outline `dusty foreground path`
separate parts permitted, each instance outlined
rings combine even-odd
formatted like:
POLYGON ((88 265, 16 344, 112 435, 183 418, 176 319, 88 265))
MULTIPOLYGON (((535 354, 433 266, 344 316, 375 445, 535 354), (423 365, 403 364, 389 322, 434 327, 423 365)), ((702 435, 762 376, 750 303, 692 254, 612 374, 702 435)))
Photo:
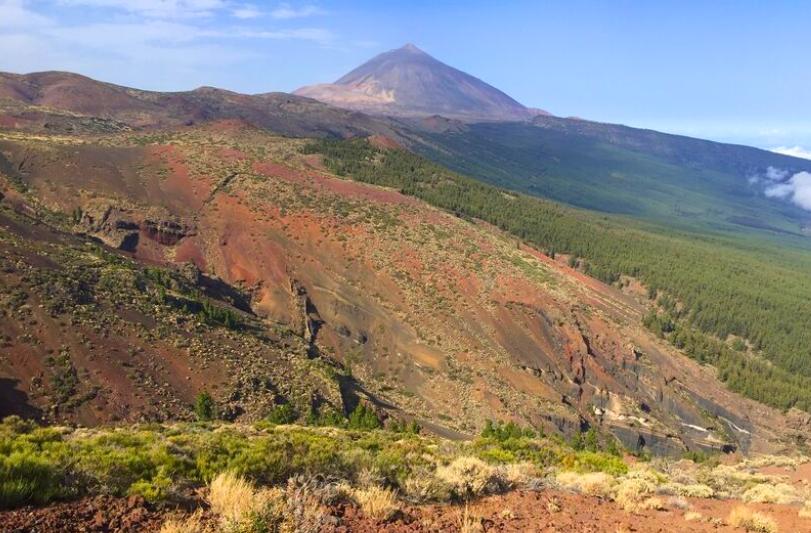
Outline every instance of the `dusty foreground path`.
MULTIPOLYGON (((741 502, 734 500, 687 499, 688 507, 683 509, 665 499, 666 509, 642 511, 634 514, 623 511, 617 504, 603 499, 559 491, 517 491, 504 495, 483 498, 465 507, 452 505, 407 507, 395 521, 383 523, 368 519, 353 507, 338 507, 333 510, 336 516, 332 524, 323 528, 323 532, 352 532, 365 533, 388 532, 512 532, 607 533, 738 532, 746 530, 728 525, 729 512, 741 502)), ((93 498, 39 509, 24 508, 14 511, 0 512, 0 531, 18 533, 75 532, 158 532, 163 519, 178 512, 164 513, 150 508, 140 499, 93 498)), ((811 518, 798 517, 799 506, 767 504, 746 504, 749 508, 775 518, 779 533, 796 533, 811 532, 811 518)))
MULTIPOLYGON (((444 506, 409 508, 405 510, 407 516, 393 523, 381 524, 365 520, 349 508, 335 531, 369 533, 381 531, 390 532, 427 532, 431 531, 496 532, 622 533, 629 532, 649 533, 702 532, 740 532, 746 530, 726 524, 730 511, 742 503, 735 500, 687 499, 688 507, 682 510, 664 498, 667 509, 642 511, 634 514, 623 511, 616 503, 598 498, 557 491, 526 492, 518 491, 504 495, 485 498, 467 506, 444 506)), ((811 532, 811 518, 799 518, 800 506, 765 504, 747 504, 748 508, 770 516, 777 522, 780 533, 794 533, 811 532)))

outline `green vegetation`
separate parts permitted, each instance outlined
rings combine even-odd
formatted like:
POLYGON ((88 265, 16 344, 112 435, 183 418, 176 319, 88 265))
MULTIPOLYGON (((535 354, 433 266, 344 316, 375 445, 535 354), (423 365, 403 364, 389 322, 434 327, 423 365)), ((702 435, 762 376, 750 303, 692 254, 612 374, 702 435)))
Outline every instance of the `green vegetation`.
POLYGON ((766 198, 759 187, 748 185, 746 178, 765 171, 770 166, 783 169, 811 170, 811 164, 750 147, 722 145, 699 140, 618 126, 552 118, 545 118, 542 127, 524 123, 484 123, 468 125, 461 131, 425 135, 427 142, 415 144, 414 148, 427 157, 455 171, 493 185, 605 213, 625 214, 684 228, 715 231, 719 228, 736 232, 798 234, 800 221, 807 217, 798 207, 766 198))
POLYGON ((155 286, 159 301, 185 312, 198 315, 205 324, 216 326, 221 326, 234 330, 239 330, 245 326, 237 313, 228 308, 216 305, 202 295, 199 289, 190 285, 178 274, 164 268, 146 267, 143 272, 142 284, 155 286))
POLYGON ((204 391, 197 395, 195 400, 194 411, 198 420, 203 421, 209 421, 214 419, 216 412, 216 406, 213 398, 209 393, 204 391))
POLYGON ((637 278, 647 286, 652 297, 667 296, 681 310, 674 320, 680 324, 681 337, 693 339, 683 344, 686 352, 694 358, 719 366, 720 376, 732 389, 779 408, 797 407, 811 412, 811 330, 807 326, 807 317, 811 316, 811 284, 807 278, 811 268, 811 254, 807 250, 721 234, 698 234, 675 231, 616 217, 602 216, 564 207, 544 200, 505 191, 459 175, 406 151, 377 149, 363 139, 347 141, 323 140, 306 145, 304 152, 324 154, 325 165, 337 174, 372 184, 391 187, 461 216, 484 220, 541 249, 552 249, 579 258, 579 267, 589 275, 610 283, 618 280, 622 274, 637 278), (713 339, 726 339, 730 334, 748 340, 758 356, 722 349, 714 356, 713 339))
POLYGON ((349 416, 347 427, 351 429, 368 430, 378 429, 378 428, 382 427, 381 421, 375 413, 374 410, 362 403, 359 403, 349 416))
POLYGON ((291 404, 285 403, 286 404, 276 405, 266 419, 272 424, 290 424, 296 421, 298 416, 291 404))
MULTIPOLYGON (((282 484, 296 475, 319 476, 353 482, 371 472, 388 487, 404 489, 415 479, 460 457, 473 457, 492 465, 502 465, 528 461, 538 468, 554 466, 585 472, 603 471, 614 475, 628 470, 619 458, 604 453, 573 450, 560 440, 530 437, 531 431, 522 429, 517 434, 507 427, 497 435, 480 438, 472 442, 450 442, 409 432, 368 429, 361 430, 280 425, 177 424, 171 425, 154 424, 112 429, 76 430, 39 427, 10 416, 0 424, 0 509, 96 494, 126 495, 139 494, 152 501, 170 499, 184 487, 201 486, 223 472, 233 472, 262 485, 282 484)), ((362 423, 371 426, 370 409, 356 410, 362 423)))

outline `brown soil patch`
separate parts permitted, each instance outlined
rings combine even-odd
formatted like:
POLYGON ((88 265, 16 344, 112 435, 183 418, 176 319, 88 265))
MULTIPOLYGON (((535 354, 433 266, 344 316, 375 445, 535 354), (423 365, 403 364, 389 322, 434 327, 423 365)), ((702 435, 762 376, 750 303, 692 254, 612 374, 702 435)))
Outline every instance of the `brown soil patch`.
MULTIPOLYGON (((736 501, 692 500, 688 509, 681 509, 669 504, 667 498, 663 498, 668 508, 664 510, 650 510, 634 513, 625 512, 615 503, 604 499, 557 491, 517 491, 504 495, 485 498, 467 505, 446 505, 415 507, 406 507, 398 519, 389 523, 381 523, 365 517, 355 508, 346 507, 335 509, 341 521, 334 531, 360 533, 387 532, 458 532, 466 514, 471 522, 479 524, 479 529, 467 530, 490 532, 598 533, 631 532, 644 533, 701 532, 723 532, 742 531, 724 523, 731 509, 741 503, 736 501), (684 514, 689 511, 701 513, 703 519, 686 521, 684 514)), ((797 518, 797 509, 790 506, 766 505, 752 505, 751 508, 775 518, 781 532, 811 531, 811 519, 797 518)))

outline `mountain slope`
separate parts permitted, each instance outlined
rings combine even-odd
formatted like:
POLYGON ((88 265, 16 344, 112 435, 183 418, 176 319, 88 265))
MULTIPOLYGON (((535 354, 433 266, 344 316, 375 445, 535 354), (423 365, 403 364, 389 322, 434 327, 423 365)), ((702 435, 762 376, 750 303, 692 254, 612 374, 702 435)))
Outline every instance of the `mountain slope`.
MULTIPOLYGON (((49 318, 37 310, 51 291, 31 287, 26 300, 10 299, 4 329, 7 358, 2 365, 4 394, 54 420, 104 421, 109 412, 100 400, 136 390, 144 373, 163 386, 146 389, 174 399, 172 416, 190 416, 188 399, 203 386, 198 373, 216 372, 214 397, 237 418, 254 419, 280 398, 291 398, 301 413, 324 402, 350 410, 353 396, 368 397, 386 412, 417 417, 429 429, 455 436, 477 433, 485 419, 514 419, 568 435, 590 425, 615 435, 630 448, 677 454, 686 448, 771 450, 793 432, 785 415, 725 390, 713 374, 639 328, 645 300, 595 281, 525 246, 487 225, 464 220, 391 190, 337 178, 321 166, 320 157, 300 153, 306 141, 279 138, 241 125, 214 123, 144 136, 127 134, 97 138, 8 136, 0 145, 9 174, 3 204, 28 213, 64 212, 66 230, 100 240, 136 262, 184 271, 192 262, 206 278, 232 288, 233 302, 214 305, 242 308, 246 329, 231 333, 221 324, 196 326, 194 292, 150 285, 147 294, 163 298, 143 308, 164 337, 152 347, 133 337, 134 353, 110 345, 143 328, 96 322, 113 308, 124 322, 134 320, 128 291, 108 305, 106 295, 86 299, 65 290, 66 303, 49 318), (49 322, 68 322, 72 312, 83 318, 74 343, 49 322), (60 396, 64 373, 78 375, 96 396, 85 395, 83 385, 60 396), (189 329, 206 339, 206 346, 187 346, 181 330, 189 329), (71 345, 56 367, 47 363, 63 344, 71 345), (30 340, 21 334, 32 319, 42 325, 29 330, 30 340), (293 386, 310 372, 319 380, 293 386), (234 358, 245 347, 248 359, 234 358), (56 400, 58 411, 47 409, 56 400)), ((79 251, 71 253, 104 276, 87 278, 88 295, 110 284, 111 269, 79 251)), ((1 235, 23 253, 38 248, 8 222, 1 235)), ((126 418, 155 417, 152 410, 122 399, 120 405, 130 404, 126 418)), ((54 266, 32 260, 25 278, 41 278, 54 266)), ((18 276, 13 261, 1 273, 6 286, 15 285, 18 276)), ((111 277, 121 284, 128 278, 121 273, 111 277)))
POLYGON ((310 97, 336 106, 363 111, 368 113, 401 116, 426 116, 438 114, 448 117, 470 120, 527 120, 536 114, 499 90, 472 76, 440 62, 413 45, 409 44, 401 48, 380 54, 347 74, 332 84, 315 85, 298 89, 294 94, 310 97))
POLYGON ((764 190, 773 183, 768 177, 777 169, 786 181, 795 173, 811 170, 811 162, 745 146, 732 145, 622 126, 572 119, 539 116, 528 123, 479 123, 441 129, 422 120, 410 123, 421 132, 411 147, 418 152, 456 170, 491 184, 602 212, 619 213, 704 232, 721 230, 740 234, 754 232, 769 237, 793 235, 801 241, 811 218, 811 214, 787 201, 767 197, 764 190))
POLYGON ((240 120, 286 135, 303 136, 327 135, 340 137, 381 133, 394 137, 398 134, 383 122, 364 115, 336 108, 310 99, 284 93, 249 95, 208 87, 182 92, 153 92, 124 87, 65 72, 44 72, 22 75, 0 72, 0 126, 19 129, 59 131, 113 131, 130 128, 173 126, 225 119, 240 120))

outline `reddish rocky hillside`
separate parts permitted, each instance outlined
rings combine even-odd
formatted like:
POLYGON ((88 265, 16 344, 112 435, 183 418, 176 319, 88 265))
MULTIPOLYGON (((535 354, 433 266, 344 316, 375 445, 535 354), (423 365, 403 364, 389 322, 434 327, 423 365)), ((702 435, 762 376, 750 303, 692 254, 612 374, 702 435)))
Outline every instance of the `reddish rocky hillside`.
POLYGON ((0 72, 0 127, 53 132, 111 132, 141 127, 188 125, 213 120, 242 120, 285 135, 308 136, 332 135, 341 136, 375 133, 396 134, 384 121, 326 105, 311 99, 284 93, 270 93, 250 95, 209 87, 179 92, 153 92, 115 85, 67 72, 42 72, 23 75, 0 72))
POLYGON ((0 394, 6 411, 90 424, 126 420, 188 417, 195 394, 209 389, 230 417, 248 420, 263 416, 271 404, 289 399, 302 408, 323 403, 346 409, 363 396, 388 413, 420 419, 425 427, 453 437, 478 432, 486 419, 513 419, 569 434, 590 424, 615 434, 629 448, 676 454, 686 448, 774 450, 792 438, 792 418, 724 390, 708 367, 701 367, 652 337, 639 326, 643 309, 631 282, 625 292, 602 284, 517 242, 484 224, 466 221, 393 191, 338 178, 325 171, 318 156, 303 156, 300 149, 307 141, 272 136, 235 121, 166 130, 98 136, 33 135, 9 129, 0 140, 0 165, 4 186, 1 237, 3 306, 0 394), (203 305, 227 310, 238 329, 204 319, 203 305))

